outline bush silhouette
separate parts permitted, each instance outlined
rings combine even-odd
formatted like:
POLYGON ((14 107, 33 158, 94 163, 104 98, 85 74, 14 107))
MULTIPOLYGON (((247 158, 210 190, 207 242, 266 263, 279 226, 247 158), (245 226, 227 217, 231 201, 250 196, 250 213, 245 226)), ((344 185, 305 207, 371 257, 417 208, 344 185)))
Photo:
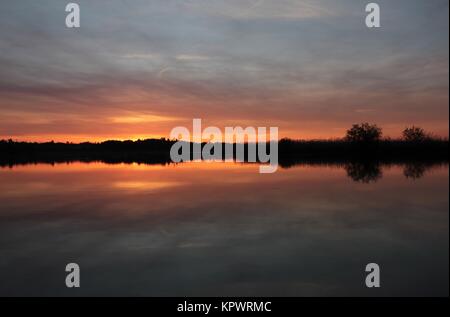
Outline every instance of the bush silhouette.
POLYGON ((372 125, 368 123, 362 123, 360 124, 354 124, 351 129, 347 130, 346 140, 353 142, 362 143, 372 143, 376 142, 380 140, 382 135, 382 129, 375 124, 372 125))
POLYGON ((428 137, 424 130, 422 128, 413 126, 411 127, 406 127, 402 133, 403 138, 405 141, 414 142, 420 142, 425 141, 428 137))

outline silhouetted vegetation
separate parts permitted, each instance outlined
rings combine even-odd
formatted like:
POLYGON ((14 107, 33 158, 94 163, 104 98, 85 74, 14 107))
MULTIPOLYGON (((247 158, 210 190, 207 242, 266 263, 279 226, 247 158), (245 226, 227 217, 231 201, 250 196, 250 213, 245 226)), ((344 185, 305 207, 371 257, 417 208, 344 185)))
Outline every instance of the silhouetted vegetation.
MULTIPOLYGON (((399 164, 405 165, 404 176, 415 179, 421 177, 426 169, 436 164, 448 164, 448 139, 432 137, 421 128, 413 127, 404 129, 402 139, 381 138, 382 130, 375 125, 364 123, 353 126, 342 139, 328 140, 299 140, 283 139, 278 142, 279 152, 279 165, 284 168, 304 164, 332 164, 344 167, 349 177, 356 181, 367 183, 379 179, 382 175, 380 165, 399 164)), ((78 144, 51 142, 42 143, 18 142, 11 140, 0 140, 0 166, 12 166, 17 164, 44 163, 57 163, 78 161, 83 162, 125 163, 164 164, 171 164, 170 149, 176 140, 160 139, 150 139, 134 141, 107 141, 99 143, 91 143, 87 142, 78 144)), ((236 144, 233 144, 233 157, 222 157, 226 159, 235 158, 236 144)), ((222 144, 222 153, 225 153, 225 144, 222 144)), ((190 143, 191 153, 193 152, 193 143, 190 143)), ((249 145, 245 144, 245 154, 249 145)), ((266 146, 270 148, 270 143, 266 146)))
POLYGON ((174 142, 166 139, 147 139, 149 140, 127 141, 107 141, 99 143, 92 143, 88 142, 76 144, 70 143, 47 142, 43 143, 15 142, 11 140, 5 141, 0 141, 0 166, 43 162, 48 163, 56 163, 76 161, 86 162, 99 161, 107 163, 118 163, 122 162, 127 163, 136 162, 154 164, 166 164, 171 162, 170 157, 170 149, 174 142))
POLYGON ((422 142, 426 140, 431 138, 422 128, 414 126, 406 128, 405 129, 402 133, 403 138, 405 141, 414 142, 422 142))
POLYGON ((354 124, 351 129, 347 130, 346 136, 345 138, 347 141, 362 144, 372 144, 376 142, 380 141, 382 134, 382 129, 377 126, 378 125, 366 123, 362 123, 360 124, 354 124))

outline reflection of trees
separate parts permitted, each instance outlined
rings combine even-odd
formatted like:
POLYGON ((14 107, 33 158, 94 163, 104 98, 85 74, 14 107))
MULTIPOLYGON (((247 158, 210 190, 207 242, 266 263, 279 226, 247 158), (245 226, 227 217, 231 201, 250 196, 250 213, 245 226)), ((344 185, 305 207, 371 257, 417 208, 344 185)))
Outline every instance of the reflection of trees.
POLYGON ((351 162, 347 163, 344 167, 349 177, 356 182, 367 183, 375 182, 382 178, 382 171, 379 162, 362 161, 364 162, 351 162))
POLYGON ((423 163, 415 162, 417 163, 410 163, 405 165, 403 172, 404 176, 407 178, 413 179, 413 180, 421 178, 424 174, 428 167, 423 163))
MULTIPOLYGON (((353 161, 345 164, 344 167, 349 177, 356 182, 367 183, 375 182, 382 178, 383 175, 382 170, 382 164, 376 161, 353 161)), ((428 169, 432 167, 432 164, 428 164, 423 162, 412 162, 404 164, 403 174, 406 178, 415 180, 421 178, 428 169)))

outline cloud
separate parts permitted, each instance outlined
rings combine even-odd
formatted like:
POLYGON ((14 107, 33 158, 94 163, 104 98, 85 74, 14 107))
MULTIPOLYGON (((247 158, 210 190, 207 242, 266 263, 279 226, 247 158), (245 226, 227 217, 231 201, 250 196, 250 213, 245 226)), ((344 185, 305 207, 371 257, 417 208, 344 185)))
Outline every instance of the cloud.
POLYGON ((176 56, 176 60, 183 61, 203 61, 210 60, 210 58, 209 56, 199 55, 195 55, 181 54, 176 56))
POLYGON ((131 114, 118 117, 114 117, 110 118, 111 122, 116 123, 125 123, 129 124, 142 123, 153 123, 155 122, 160 123, 164 121, 176 121, 181 119, 176 117, 163 116, 159 115, 142 114, 138 113, 140 114, 129 115, 131 114))
POLYGON ((152 60, 160 57, 158 56, 160 55, 150 54, 138 54, 134 53, 136 54, 126 54, 122 56, 123 58, 130 59, 137 59, 152 60))
POLYGON ((259 124, 277 125, 290 136, 307 135, 326 137, 356 121, 375 121, 381 125, 402 126, 409 121, 448 133, 448 0, 428 2, 416 0, 380 1, 384 21, 381 30, 368 30, 364 23, 364 6, 353 1, 227 0, 190 0, 146 1, 142 0, 80 1, 82 12, 82 27, 78 30, 68 30, 61 19, 61 7, 59 1, 47 0, 38 5, 30 2, 0 2, 0 69, 0 108, 2 115, 0 136, 40 134, 78 135, 167 135, 175 121, 189 124, 193 117, 200 117, 209 123, 218 125, 259 124), (11 108, 21 115, 11 115, 11 108))
POLYGON ((278 0, 276 1, 270 0, 195 0, 193 1, 186 1, 185 4, 189 9, 205 14, 218 16, 222 16, 235 19, 292 19, 296 20, 331 16, 337 13, 322 3, 318 3, 322 1, 305 0, 301 1, 295 0, 278 0))

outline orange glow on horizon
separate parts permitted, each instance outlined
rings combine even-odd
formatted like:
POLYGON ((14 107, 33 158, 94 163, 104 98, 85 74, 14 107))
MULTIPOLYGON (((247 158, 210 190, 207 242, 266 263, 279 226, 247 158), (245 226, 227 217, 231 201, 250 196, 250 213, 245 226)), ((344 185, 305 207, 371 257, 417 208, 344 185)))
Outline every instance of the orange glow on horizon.
MULTIPOLYGON (((14 135, 0 135, 0 140, 6 140, 10 139, 21 142, 45 142, 80 143, 87 142, 98 143, 110 140, 124 141, 127 140, 137 141, 137 140, 169 138, 171 128, 177 126, 184 126, 190 131, 192 140, 192 128, 189 124, 177 123, 173 123, 171 127, 165 128, 152 127, 153 133, 141 133, 144 129, 137 124, 130 123, 125 123, 125 128, 121 124, 117 123, 117 130, 121 131, 118 133, 111 129, 111 133, 86 134, 38 134, 30 135, 26 134, 14 135), (134 131, 139 133, 126 133, 125 130, 134 131)), ((285 138, 302 140, 333 139, 339 139, 344 137, 347 129, 352 125, 336 124, 336 127, 324 127, 327 125, 314 124, 314 126, 293 128, 292 126, 283 127, 282 125, 278 126, 278 140, 285 138)), ((383 130, 383 137, 397 138, 401 136, 401 130, 410 125, 404 124, 388 125, 378 124, 383 130)), ((422 127, 434 135, 439 137, 448 138, 448 128, 434 126, 430 122, 429 124, 417 125, 422 127)), ((247 124, 235 124, 244 128, 251 126, 257 127, 264 125, 247 124)), ((208 142, 210 138, 203 138, 202 142, 208 142)), ((205 128, 211 124, 203 124, 202 129, 205 128)), ((225 128, 218 126, 224 134, 225 128)), ((270 138, 268 132, 265 139, 270 138)), ((132 118, 122 120, 136 120, 132 118)), ((225 139, 223 134, 223 141, 225 139)))

